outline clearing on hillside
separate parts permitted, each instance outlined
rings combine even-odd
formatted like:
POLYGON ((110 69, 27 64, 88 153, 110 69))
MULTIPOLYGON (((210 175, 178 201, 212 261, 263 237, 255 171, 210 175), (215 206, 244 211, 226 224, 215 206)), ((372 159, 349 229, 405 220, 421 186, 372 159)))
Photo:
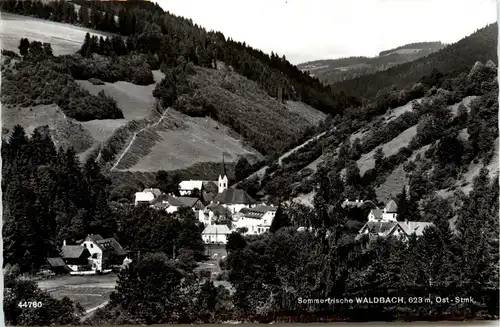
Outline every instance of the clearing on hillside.
MULTIPOLYGON (((155 99, 152 94, 155 87, 155 84, 144 86, 137 85, 127 82, 121 81, 113 83, 105 82, 105 85, 94 85, 86 80, 77 80, 77 83, 91 94, 96 95, 102 90, 104 90, 105 94, 112 97, 117 101, 118 106, 122 111, 126 120, 141 119, 149 115, 153 106, 154 108, 155 99)), ((160 76, 156 74, 155 78, 160 76)))
POLYGON ((223 153, 225 153, 225 162, 234 162, 242 155, 262 158, 262 155, 242 142, 237 134, 229 128, 209 118, 200 118, 190 117, 172 109, 167 109, 161 122, 156 126, 147 128, 138 133, 132 144, 123 156, 116 168, 123 171, 130 171, 151 172, 161 170, 170 171, 189 167, 198 162, 221 162, 223 153))
POLYGON ((84 28, 68 24, 53 22, 36 18, 24 16, 1 12, 0 19, 0 29, 2 32, 0 37, 3 49, 14 51, 18 53, 18 48, 21 38, 27 38, 31 41, 38 41, 51 43, 54 55, 63 55, 72 54, 79 50, 84 40, 85 34, 88 32, 93 35, 106 37, 112 34, 84 28))
POLYGON ((326 114, 302 102, 296 101, 286 101, 286 108, 290 110, 290 112, 296 113, 310 123, 316 125, 326 118, 326 114))
MULTIPOLYGON (((401 133, 396 137, 382 146, 385 158, 395 154, 402 148, 408 146, 413 137, 416 135, 417 130, 417 126, 414 125, 401 133)), ((368 153, 362 155, 360 159, 356 161, 360 170, 360 175, 363 175, 368 169, 374 168, 375 164, 374 155, 377 150, 381 146, 379 146, 374 149, 368 153)))
POLYGON ((18 124, 24 128, 27 135, 30 136, 33 131, 36 127, 45 125, 49 126, 52 138, 55 144, 56 148, 61 147, 65 149, 69 147, 73 147, 76 153, 80 153, 90 148, 94 142, 91 133, 78 122, 65 116, 61 109, 56 104, 50 105, 41 105, 30 107, 25 107, 2 105, 2 124, 3 130, 7 136, 11 132, 13 127, 18 124))

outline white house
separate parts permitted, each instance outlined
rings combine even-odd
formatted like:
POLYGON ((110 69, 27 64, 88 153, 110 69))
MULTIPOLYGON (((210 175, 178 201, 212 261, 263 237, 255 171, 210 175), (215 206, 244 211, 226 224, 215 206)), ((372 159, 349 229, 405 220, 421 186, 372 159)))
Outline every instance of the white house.
POLYGON ((159 189, 155 188, 147 188, 140 192, 136 192, 135 195, 135 205, 137 205, 140 203, 149 203, 162 194, 162 193, 159 189))
POLYGON ((231 232, 228 227, 227 225, 208 225, 204 230, 202 233, 202 238, 205 243, 210 244, 214 243, 217 244, 227 244, 227 240, 228 236, 231 232))
POLYGON ((233 229, 245 228, 248 230, 243 234, 248 235, 258 235, 264 233, 268 231, 271 225, 277 210, 277 207, 264 205, 259 205, 252 208, 243 208, 237 213, 233 215, 233 229))
POLYGON ((185 181, 181 181, 179 184, 179 192, 181 196, 184 195, 189 195, 196 189, 197 189, 201 192, 202 190, 204 181, 200 180, 187 180, 185 181))
POLYGON ((90 252, 91 258, 89 259, 92 265, 92 270, 101 271, 111 267, 111 265, 121 265, 125 263, 126 255, 127 253, 114 238, 109 238, 105 239, 97 234, 95 235, 88 235, 83 241, 79 242, 81 247, 85 248, 90 252))

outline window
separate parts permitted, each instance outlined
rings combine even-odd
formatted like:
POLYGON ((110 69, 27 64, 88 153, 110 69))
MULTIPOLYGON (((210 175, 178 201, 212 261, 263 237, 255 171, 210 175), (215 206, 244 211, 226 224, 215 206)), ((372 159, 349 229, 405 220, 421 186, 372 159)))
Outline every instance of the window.
POLYGON ((93 244, 91 242, 90 247, 91 248, 93 248, 93 244))
POLYGON ((86 248, 87 247, 86 243, 83 243, 84 247, 86 248))

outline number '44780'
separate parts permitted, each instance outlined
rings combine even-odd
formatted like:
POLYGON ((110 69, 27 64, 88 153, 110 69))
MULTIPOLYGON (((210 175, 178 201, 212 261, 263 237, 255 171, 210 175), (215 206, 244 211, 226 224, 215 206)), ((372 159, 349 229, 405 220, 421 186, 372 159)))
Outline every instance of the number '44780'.
POLYGON ((18 305, 18 307, 23 308, 41 308, 42 306, 42 302, 30 301, 20 301, 18 305))

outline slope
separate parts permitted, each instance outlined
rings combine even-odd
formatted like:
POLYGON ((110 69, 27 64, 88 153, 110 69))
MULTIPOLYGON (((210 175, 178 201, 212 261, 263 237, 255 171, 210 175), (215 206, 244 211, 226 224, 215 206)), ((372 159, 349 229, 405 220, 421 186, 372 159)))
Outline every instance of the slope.
POLYGON ((393 49, 382 51, 377 57, 352 57, 328 60, 319 60, 300 64, 296 66, 303 71, 308 71, 313 76, 317 77, 321 81, 327 84, 333 84, 340 81, 349 80, 361 76, 374 73, 378 71, 386 70, 394 66, 419 59, 444 48, 446 46, 440 42, 424 42, 409 44, 393 49))
POLYGON ((349 80, 336 83, 332 85, 334 91, 339 92, 343 91, 352 95, 365 98, 369 98, 373 97, 382 89, 396 85, 400 88, 406 87, 415 83, 425 76, 430 74, 434 68, 444 74, 449 74, 457 72, 467 72, 473 64, 477 61, 485 62, 491 59, 497 63, 497 39, 498 31, 497 22, 487 26, 451 45, 426 57, 410 62, 405 63, 387 70, 349 80))

